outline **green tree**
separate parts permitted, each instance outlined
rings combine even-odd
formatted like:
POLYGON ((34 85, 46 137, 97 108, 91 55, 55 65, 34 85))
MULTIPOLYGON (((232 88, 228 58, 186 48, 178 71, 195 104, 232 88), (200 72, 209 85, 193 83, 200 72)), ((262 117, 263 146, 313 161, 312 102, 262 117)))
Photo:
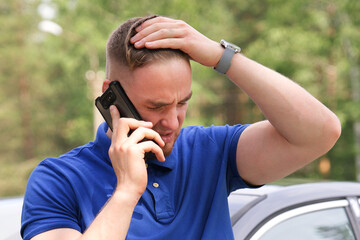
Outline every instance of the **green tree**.
MULTIPOLYGON (((311 0, 297 1, 261 0, 247 1, 225 0, 221 1, 163 0, 153 1, 125 0, 88 0, 16 0, 0 2, 0 19, 3 24, 0 37, 0 103, 0 163, 20 163, 33 159, 34 164, 47 156, 55 156, 87 142, 93 138, 93 120, 94 98, 91 79, 104 80, 106 40, 113 29, 130 17, 157 14, 182 19, 207 36, 218 42, 223 38, 242 47, 245 55, 293 79, 308 90, 335 112, 341 120, 343 129, 342 137, 333 149, 325 157, 331 161, 331 173, 323 175, 318 170, 318 160, 298 172, 293 176, 347 180, 356 180, 355 160, 360 150, 359 64, 360 58, 360 19, 358 15, 360 2, 351 0, 311 0), (41 30, 38 25, 48 19, 58 25, 62 31, 54 34, 41 30), (51 14, 45 14, 44 9, 49 9, 51 14)), ((210 69, 193 62, 193 94, 185 125, 200 124, 204 125, 221 124, 249 123, 264 119, 260 111, 248 97, 223 76, 210 69)), ((3 174, 5 181, 14 174, 3 174)), ((30 169, 32 162, 28 161, 25 168, 30 169)), ((18 174, 29 175, 28 170, 18 174)), ((3 185, 0 177, 0 190, 3 185)))

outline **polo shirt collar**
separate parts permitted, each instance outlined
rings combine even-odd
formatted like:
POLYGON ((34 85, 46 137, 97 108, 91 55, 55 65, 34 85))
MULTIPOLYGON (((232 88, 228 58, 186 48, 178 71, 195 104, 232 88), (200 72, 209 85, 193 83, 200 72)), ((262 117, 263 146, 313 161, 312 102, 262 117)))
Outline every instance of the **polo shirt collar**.
MULTIPOLYGON (((99 149, 101 154, 105 160, 111 164, 111 161, 109 157, 108 152, 109 149, 111 144, 111 140, 106 134, 106 133, 108 129, 108 125, 104 121, 98 128, 96 138, 94 142, 95 146, 99 149)), ((175 143, 172 153, 167 157, 165 162, 161 162, 155 159, 151 159, 147 161, 148 164, 155 165, 161 168, 168 170, 172 170, 175 168, 176 164, 176 145, 175 143)))
POLYGON ((171 154, 167 157, 166 158, 165 162, 161 162, 156 159, 151 159, 147 161, 148 164, 155 165, 161 168, 163 168, 169 170, 173 170, 176 166, 176 149, 176 144, 175 144, 171 154))
POLYGON ((106 133, 108 129, 108 124, 107 126, 106 122, 103 122, 98 128, 95 141, 94 142, 94 147, 98 149, 101 157, 103 159, 111 165, 111 161, 109 157, 108 153, 111 143, 111 138, 110 140, 106 134, 106 133))

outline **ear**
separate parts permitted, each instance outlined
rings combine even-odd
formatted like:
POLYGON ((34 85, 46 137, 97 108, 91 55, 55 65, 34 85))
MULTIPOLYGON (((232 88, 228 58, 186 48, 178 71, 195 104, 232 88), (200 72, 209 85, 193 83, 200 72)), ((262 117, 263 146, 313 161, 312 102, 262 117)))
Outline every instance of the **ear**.
POLYGON ((102 86, 102 92, 104 93, 107 89, 108 88, 110 83, 111 83, 111 81, 107 79, 105 79, 102 86))

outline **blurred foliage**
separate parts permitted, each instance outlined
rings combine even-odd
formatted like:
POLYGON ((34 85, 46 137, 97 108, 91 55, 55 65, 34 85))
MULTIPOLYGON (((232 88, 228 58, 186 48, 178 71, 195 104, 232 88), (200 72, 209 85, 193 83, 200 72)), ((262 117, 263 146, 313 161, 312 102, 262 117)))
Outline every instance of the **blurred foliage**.
MULTIPOLYGON (((14 0, 0 2, 0 20, 2 24, 0 38, 0 142, 0 195, 21 194, 30 170, 45 156, 56 156, 76 146, 84 144, 93 138, 93 98, 89 81, 85 78, 88 71, 97 72, 105 71, 105 48, 108 35, 120 24, 130 17, 157 14, 182 19, 207 36, 217 41, 224 38, 242 47, 245 55, 293 79, 335 112, 341 120, 343 129, 342 137, 334 148, 324 157, 332 164, 328 172, 319 170, 320 159, 295 173, 292 177, 344 180, 356 180, 355 158, 360 150, 354 139, 360 134, 354 131, 354 124, 360 120, 359 94, 360 38, 360 2, 353 0, 307 0, 299 1, 259 0, 249 1, 227 0, 220 1, 164 0, 153 1, 125 0, 14 0), (63 33, 56 35, 39 30, 39 23, 47 19, 61 26, 63 33)), ((194 96, 191 102, 185 125, 201 124, 250 123, 264 119, 261 112, 243 92, 211 69, 192 62, 194 79, 193 86, 194 96)))

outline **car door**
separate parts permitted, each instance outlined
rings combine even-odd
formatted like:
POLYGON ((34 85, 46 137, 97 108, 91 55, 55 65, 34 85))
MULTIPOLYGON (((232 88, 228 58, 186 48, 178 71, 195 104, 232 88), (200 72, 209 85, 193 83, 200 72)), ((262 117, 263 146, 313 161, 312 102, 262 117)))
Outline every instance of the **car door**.
POLYGON ((298 240, 308 239, 315 240, 353 240, 360 239, 358 229, 360 214, 358 200, 349 199, 345 199, 321 202, 322 203, 314 203, 299 207, 288 209, 274 215, 258 228, 258 230, 248 239, 253 240, 289 240, 287 239, 298 240))

